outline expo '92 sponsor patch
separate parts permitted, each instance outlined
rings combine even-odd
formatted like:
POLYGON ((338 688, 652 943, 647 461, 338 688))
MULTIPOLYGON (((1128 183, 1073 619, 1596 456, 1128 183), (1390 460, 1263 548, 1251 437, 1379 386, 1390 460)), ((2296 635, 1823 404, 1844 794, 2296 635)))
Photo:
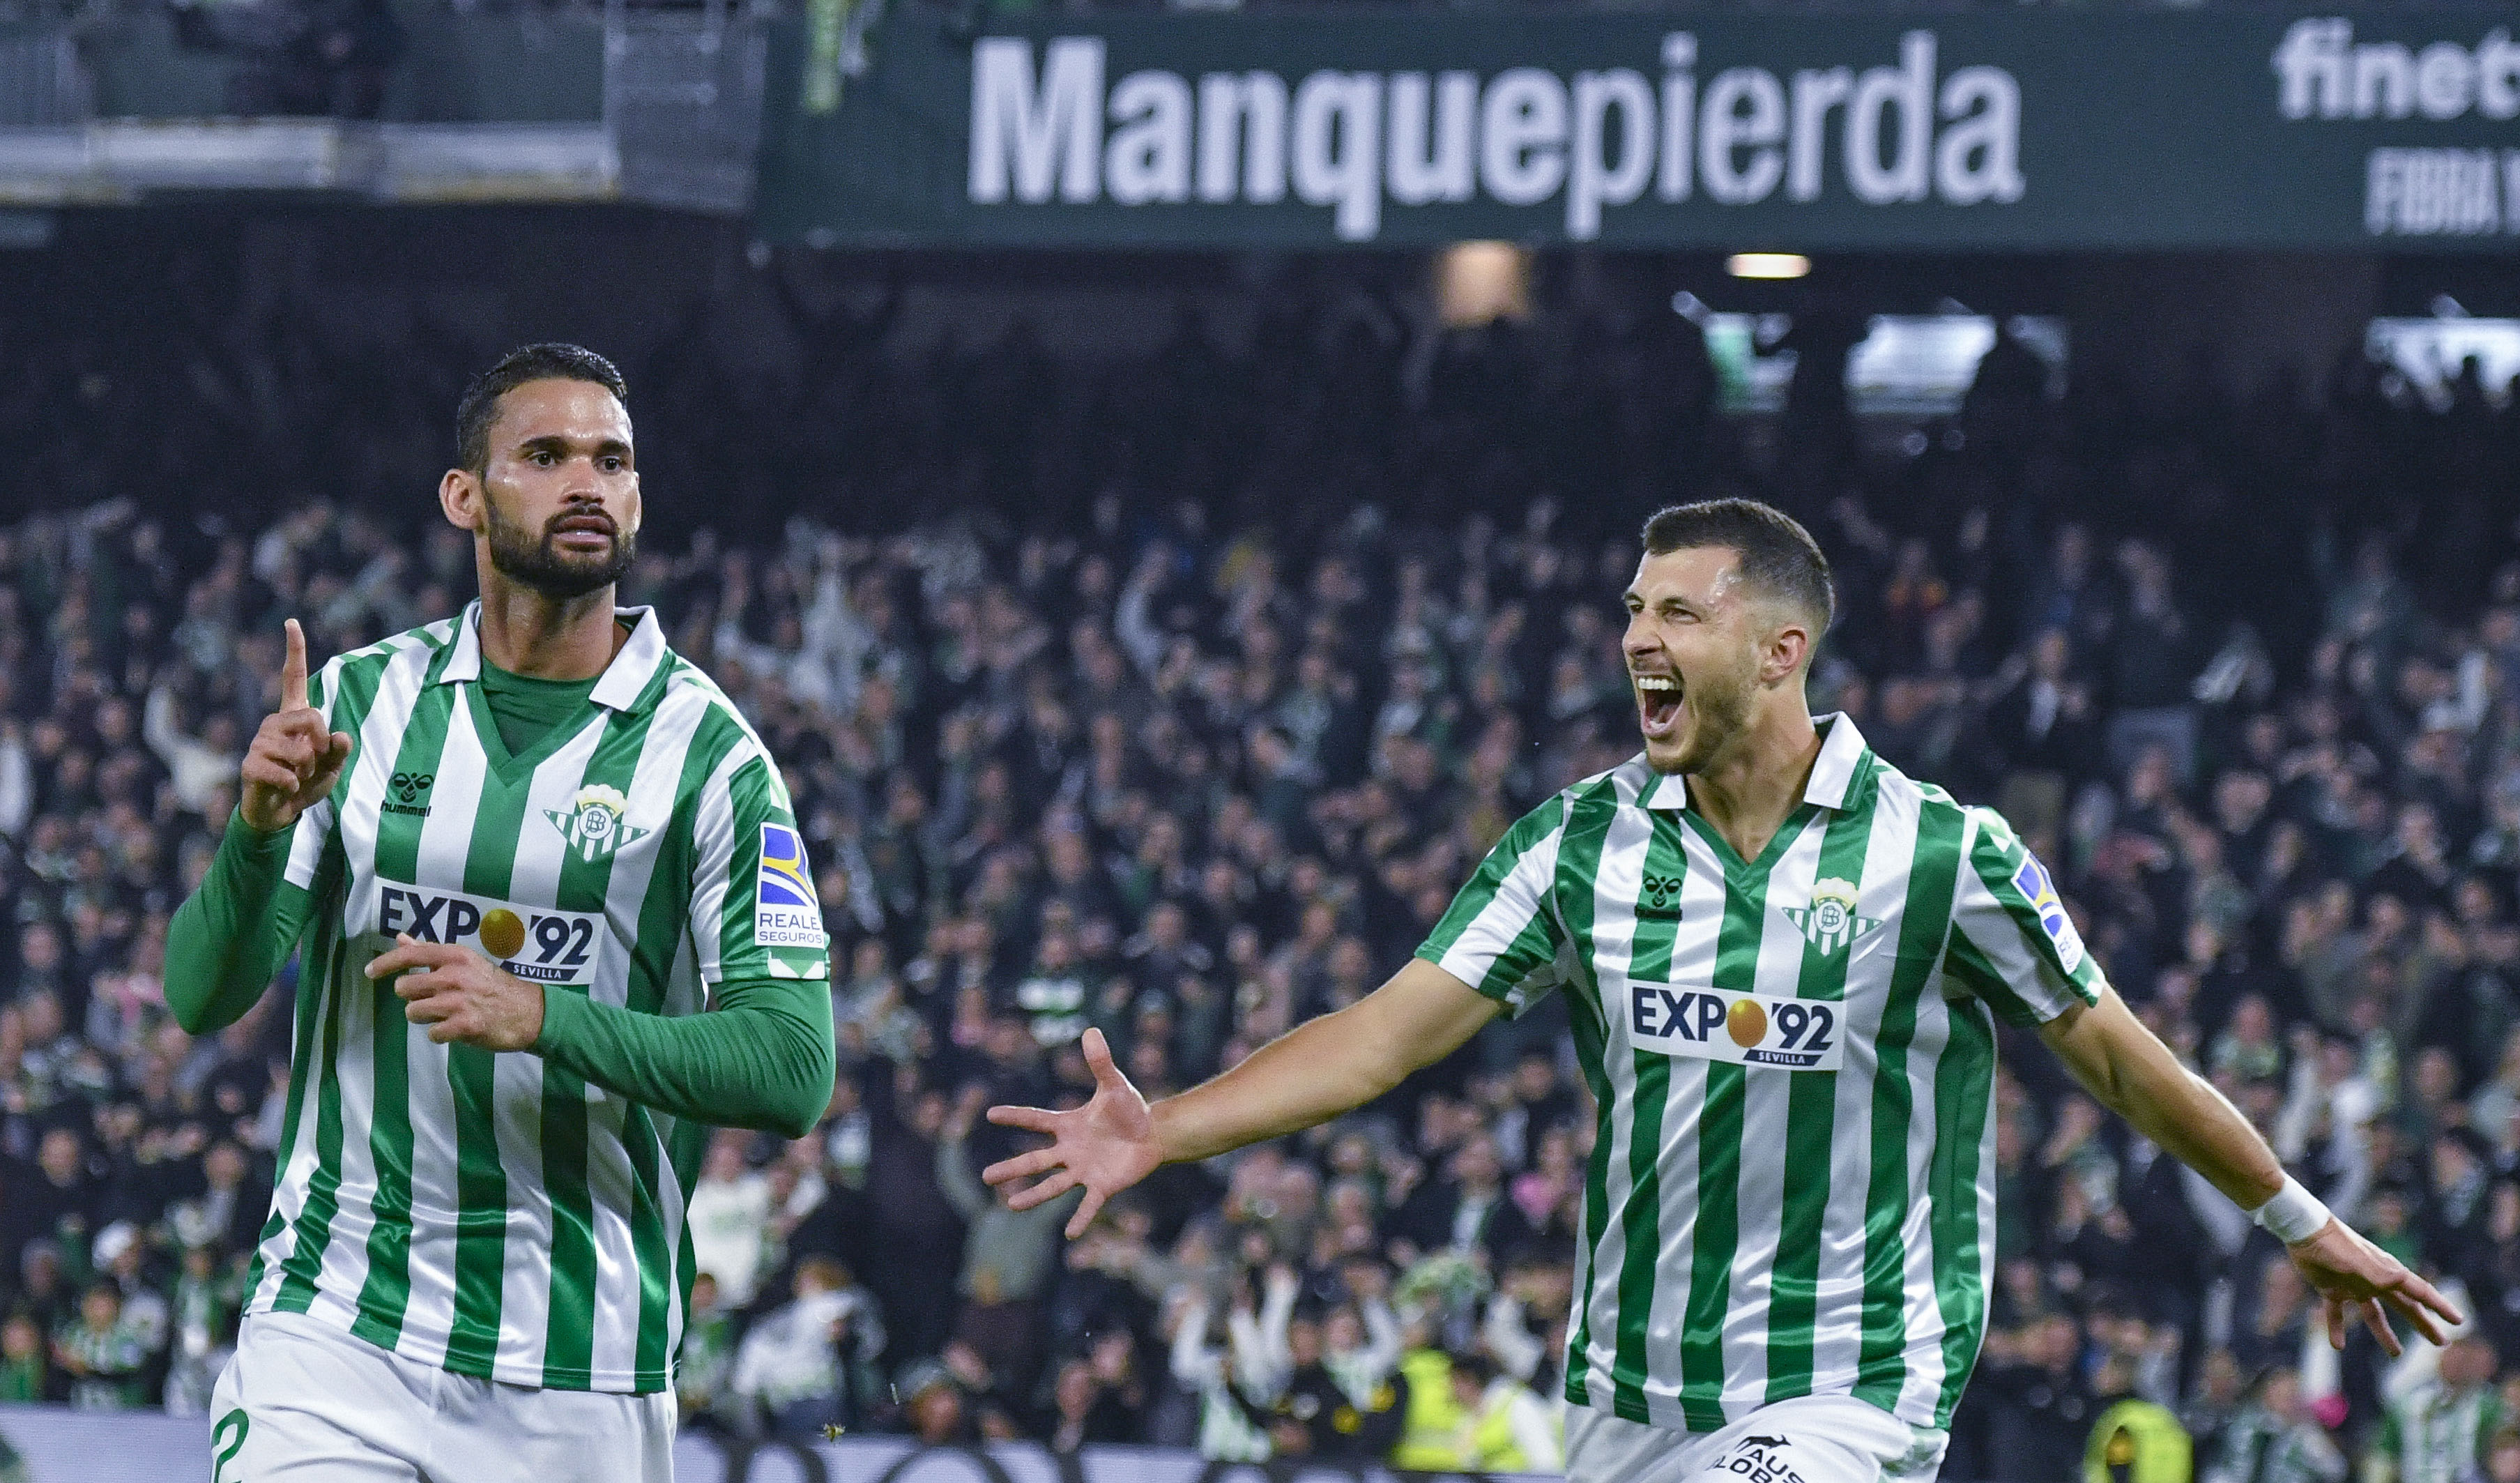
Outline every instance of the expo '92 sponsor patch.
POLYGON ((608 928, 602 914, 572 912, 382 879, 379 884, 374 924, 365 939, 371 959, 392 949, 398 935, 407 934, 422 942, 455 944, 475 949, 510 973, 532 982, 587 990, 593 985, 608 928))
POLYGON ((762 947, 824 949, 828 946, 815 890, 800 834, 792 826, 766 822, 761 827, 761 843, 756 875, 755 941, 762 947))
POLYGON ((2011 882, 2032 907, 2044 931, 2053 943, 2064 970, 2069 973, 2077 969, 2084 958, 2084 946, 2044 867, 2025 848, 2022 865, 2011 882))
POLYGON ((1676 1056, 1790 1070, 1835 1071, 1842 1067, 1841 1004, 1723 989, 1713 986, 1631 981, 1629 998, 1628 1036, 1637 1048, 1676 1056))

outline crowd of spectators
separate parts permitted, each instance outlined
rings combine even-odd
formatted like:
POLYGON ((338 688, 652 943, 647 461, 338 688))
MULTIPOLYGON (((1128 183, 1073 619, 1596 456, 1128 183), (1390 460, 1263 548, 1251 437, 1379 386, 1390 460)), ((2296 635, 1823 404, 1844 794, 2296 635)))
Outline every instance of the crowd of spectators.
MULTIPOLYGON (((1884 461, 1824 398, 1788 407, 1777 459, 1713 411, 1712 371, 1681 322, 1541 340, 1495 329, 1414 349, 1365 304, 1295 303, 1228 348, 1192 320, 1147 358, 1075 368, 1032 338, 886 358, 886 313, 789 296, 812 354, 792 384, 734 382, 660 353, 632 399, 660 519, 625 592, 729 690, 782 760, 820 875, 842 1071, 829 1117, 807 1140, 719 1135, 691 1196, 695 1311, 680 1376, 689 1423, 738 1434, 854 1431, 1192 1445, 1219 1457, 1381 1457, 1419 1466, 1550 1462, 1591 1115, 1556 1005, 1498 1025, 1383 1101, 1312 1134, 1156 1175, 1065 1243, 1066 1201, 1019 1215, 991 1200, 974 1172, 1014 1146, 979 1109, 1082 1097, 1088 1025, 1151 1097, 1207 1077, 1300 1019, 1354 1002, 1405 959, 1507 824, 1552 791, 1637 749, 1616 637, 1636 517, 1672 495, 1733 486, 1787 503, 1836 561, 1842 615, 1814 675, 1815 710, 1843 709, 1890 762, 2002 809, 2057 875, 2093 953, 2138 1011, 2266 1130, 2300 1176, 2387 1247, 2461 1293, 2475 1317, 2462 1345, 2391 1366, 2361 1337, 2334 1358, 2280 1252, 2220 1197, 2097 1112, 2033 1042, 2008 1042, 1997 1107, 1998 1283, 1985 1361, 1955 1420, 1948 1478, 2057 1483, 2091 1465, 2163 1483, 2167 1457, 2241 1483, 2337 1483, 2356 1457, 2407 1483, 2520 1482, 2520 1395, 2498 1390, 2520 1333, 2520 564, 2514 564, 2515 416, 2470 379, 2436 408, 2349 357, 2323 386, 2232 395, 2204 361, 2150 402, 2094 369, 2059 403, 1997 353, 1961 411, 1884 461), (667 520, 679 467, 726 523, 667 520)), ((226 1033, 194 1041, 167 1021, 158 980, 167 916, 202 873, 231 805, 238 748, 270 704, 285 614, 326 654, 458 609, 472 589, 470 542, 384 479, 248 522, 104 489, 0 528, 0 1398, 199 1411, 234 1326, 239 1268, 266 1208, 289 1032, 285 986, 226 1033)), ((76 365, 0 406, 0 455, 68 493, 150 452, 102 438, 115 370, 76 365), (56 388, 94 416, 35 427, 56 388)), ((428 379, 461 374, 416 353, 417 370, 340 390, 343 490, 433 434, 428 379)), ((179 443, 224 413, 215 374, 165 424, 179 443)), ((239 404, 323 359, 286 339, 239 404)))

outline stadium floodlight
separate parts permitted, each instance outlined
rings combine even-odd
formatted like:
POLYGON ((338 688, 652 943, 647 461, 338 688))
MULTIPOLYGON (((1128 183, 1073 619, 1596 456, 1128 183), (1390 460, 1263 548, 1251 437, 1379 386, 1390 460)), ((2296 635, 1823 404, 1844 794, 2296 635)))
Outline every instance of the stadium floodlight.
POLYGON ((1740 252, 1730 255, 1727 262, 1727 271, 1733 277, 1746 279, 1782 280, 1798 279, 1807 276, 1811 267, 1810 259, 1803 254, 1778 252, 1740 252))

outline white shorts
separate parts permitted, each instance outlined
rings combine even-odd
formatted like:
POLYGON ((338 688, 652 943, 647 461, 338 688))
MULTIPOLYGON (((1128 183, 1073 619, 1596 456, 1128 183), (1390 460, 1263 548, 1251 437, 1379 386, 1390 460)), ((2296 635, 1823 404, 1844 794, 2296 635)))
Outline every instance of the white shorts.
POLYGON ((1569 1407, 1566 1419, 1568 1483, 1932 1483, 1941 1463, 1948 1433, 1916 1428, 1867 1403, 1841 1394, 1778 1401, 1713 1433, 1689 1433, 1635 1422, 1587 1407, 1569 1407))
POLYGON ((671 1483, 676 1403, 671 1391, 638 1395, 538 1389, 467 1376, 411 1362, 322 1322, 297 1314, 272 1313, 245 1317, 235 1355, 216 1381, 210 1408, 213 1483, 671 1483))

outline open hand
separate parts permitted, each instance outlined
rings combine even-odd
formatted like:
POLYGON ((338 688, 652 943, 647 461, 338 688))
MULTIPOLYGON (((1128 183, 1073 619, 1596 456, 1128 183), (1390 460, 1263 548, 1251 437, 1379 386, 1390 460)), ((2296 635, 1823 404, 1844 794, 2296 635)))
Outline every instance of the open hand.
POLYGON ((2342 1350, 2351 1316, 2359 1318, 2392 1358, 2404 1351, 2387 1315, 2393 1310, 2407 1319, 2422 1335, 2437 1346, 2447 1342, 2449 1328, 2464 1323, 2463 1317, 2435 1287, 2342 1222, 2332 1218, 2317 1234, 2287 1248, 2293 1264, 2320 1297, 2330 1343, 2342 1350))
POLYGON ((1087 1029, 1080 1046, 1097 1084, 1094 1096, 1084 1106, 1065 1111, 1008 1105, 991 1106, 986 1114, 992 1123, 1048 1135, 1055 1141, 1048 1146, 1001 1161, 981 1171, 983 1180, 994 1188, 1040 1175, 1029 1187, 1007 1191, 1007 1206, 1017 1211, 1028 1210, 1082 1185, 1087 1194, 1064 1228, 1070 1239, 1086 1231, 1108 1198, 1149 1175, 1163 1161, 1148 1103, 1113 1063, 1105 1038, 1099 1029, 1087 1029))
POLYGON ((327 732, 321 713, 309 704, 307 659, 303 633, 295 618, 286 622, 287 641, 278 710, 262 721, 240 767, 239 810, 248 827, 268 834, 292 826, 303 810, 333 791, 349 757, 353 741, 346 733, 327 732))
POLYGON ((493 1052, 529 1051, 537 1041, 544 1021, 544 988, 500 969, 479 952, 454 944, 426 943, 406 933, 397 934, 397 946, 369 963, 366 971, 372 980, 399 973, 393 991, 405 1001, 408 1021, 428 1026, 428 1039, 439 1044, 459 1042, 493 1052))

